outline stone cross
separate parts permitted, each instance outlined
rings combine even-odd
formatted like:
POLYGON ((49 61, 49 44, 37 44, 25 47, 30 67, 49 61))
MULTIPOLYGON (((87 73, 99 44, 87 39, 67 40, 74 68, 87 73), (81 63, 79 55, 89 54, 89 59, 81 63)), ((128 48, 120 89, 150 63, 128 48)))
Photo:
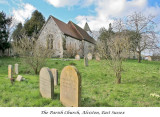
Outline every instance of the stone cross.
POLYGON ((73 66, 67 66, 65 67, 64 67, 61 73, 60 80, 60 100, 64 106, 71 107, 79 107, 81 102, 81 79, 80 74, 77 69, 73 66))
POLYGON ((84 66, 86 66, 87 68, 88 64, 88 58, 86 57, 84 57, 84 66))
POLYGON ((58 70, 53 68, 54 69, 50 69, 52 73, 54 80, 54 86, 58 85, 58 70))
POLYGON ((18 74, 18 64, 15 64, 15 74, 18 74))
POLYGON ((39 78, 40 92, 42 96, 42 97, 49 98, 53 99, 54 93, 54 79, 52 73, 49 68, 45 67, 41 69, 40 72, 39 78))
POLYGON ((13 76, 13 70, 12 65, 8 65, 8 78, 12 78, 13 76))

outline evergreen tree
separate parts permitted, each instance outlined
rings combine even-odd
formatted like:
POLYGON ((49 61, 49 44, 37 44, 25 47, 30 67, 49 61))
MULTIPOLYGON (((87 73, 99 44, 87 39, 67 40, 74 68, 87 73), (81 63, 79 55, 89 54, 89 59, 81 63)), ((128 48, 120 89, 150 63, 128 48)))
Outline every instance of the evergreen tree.
POLYGON ((31 19, 27 21, 24 25, 24 29, 23 30, 27 36, 32 37, 34 33, 35 34, 37 35, 41 29, 45 22, 45 19, 43 15, 37 10, 35 10, 32 14, 32 15, 31 19))
POLYGON ((12 34, 12 37, 14 41, 16 41, 21 37, 22 31, 22 27, 23 29, 22 23, 19 23, 16 27, 16 28, 12 34))
POLYGON ((10 47, 10 43, 8 42, 9 34, 9 27, 11 23, 12 19, 13 18, 7 18, 5 13, 3 12, 4 11, 0 12, 0 51, 1 49, 4 54, 5 49, 9 48, 10 47))

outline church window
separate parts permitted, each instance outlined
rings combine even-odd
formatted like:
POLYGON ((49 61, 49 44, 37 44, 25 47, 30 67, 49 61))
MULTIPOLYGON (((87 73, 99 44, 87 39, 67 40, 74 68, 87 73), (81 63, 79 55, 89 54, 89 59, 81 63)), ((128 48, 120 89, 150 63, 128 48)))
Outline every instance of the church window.
POLYGON ((53 39, 51 39, 51 49, 53 49, 53 39))
POLYGON ((52 34, 48 34, 47 37, 47 41, 46 39, 47 43, 46 41, 47 47, 47 49, 53 49, 53 43, 54 39, 52 34))

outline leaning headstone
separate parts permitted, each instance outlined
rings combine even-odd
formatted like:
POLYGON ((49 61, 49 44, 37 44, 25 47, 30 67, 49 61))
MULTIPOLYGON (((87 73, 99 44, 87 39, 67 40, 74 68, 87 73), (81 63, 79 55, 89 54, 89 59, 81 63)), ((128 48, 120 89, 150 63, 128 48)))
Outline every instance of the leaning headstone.
POLYGON ((60 100, 64 106, 71 107, 79 107, 81 102, 81 79, 80 74, 77 69, 73 66, 67 66, 65 67, 64 67, 61 73, 60 80, 60 100))
POLYGON ((87 68, 88 64, 88 58, 86 57, 84 57, 84 64, 87 68))
POLYGON ((22 81, 23 79, 24 78, 20 75, 18 75, 16 79, 18 81, 22 81))
POLYGON ((90 52, 87 56, 88 60, 92 60, 92 54, 90 52))
POLYGON ((18 74, 18 64, 15 64, 15 74, 18 74))
POLYGON ((53 76, 49 68, 45 67, 40 70, 40 74, 39 78, 40 82, 39 81, 40 85, 40 92, 42 96, 42 97, 49 98, 53 99, 54 93, 54 81, 53 76))
POLYGON ((54 86, 58 85, 58 70, 53 68, 54 69, 50 69, 52 73, 54 80, 54 86))
POLYGON ((13 70, 12 65, 8 65, 8 78, 12 78, 13 72, 13 70))
POLYGON ((80 56, 78 55, 76 55, 75 58, 76 60, 80 60, 80 56))

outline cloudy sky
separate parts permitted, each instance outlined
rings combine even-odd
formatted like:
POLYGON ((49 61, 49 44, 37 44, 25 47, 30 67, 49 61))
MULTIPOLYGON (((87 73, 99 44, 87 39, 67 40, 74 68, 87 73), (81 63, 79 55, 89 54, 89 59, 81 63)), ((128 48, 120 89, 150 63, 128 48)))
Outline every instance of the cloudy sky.
POLYGON ((0 11, 4 11, 7 15, 12 16, 13 16, 16 22, 20 22, 24 23, 26 19, 30 18, 33 11, 37 9, 39 11, 44 15, 46 19, 51 15, 52 15, 63 21, 67 23, 70 19, 71 20, 76 23, 82 27, 83 27, 86 20, 89 24, 91 28, 91 30, 99 30, 99 28, 104 27, 108 28, 108 24, 113 22, 113 19, 122 17, 126 16, 132 12, 136 11, 140 11, 147 15, 147 14, 151 14, 157 16, 156 22, 160 22, 160 0, 0 0, 0 11))

